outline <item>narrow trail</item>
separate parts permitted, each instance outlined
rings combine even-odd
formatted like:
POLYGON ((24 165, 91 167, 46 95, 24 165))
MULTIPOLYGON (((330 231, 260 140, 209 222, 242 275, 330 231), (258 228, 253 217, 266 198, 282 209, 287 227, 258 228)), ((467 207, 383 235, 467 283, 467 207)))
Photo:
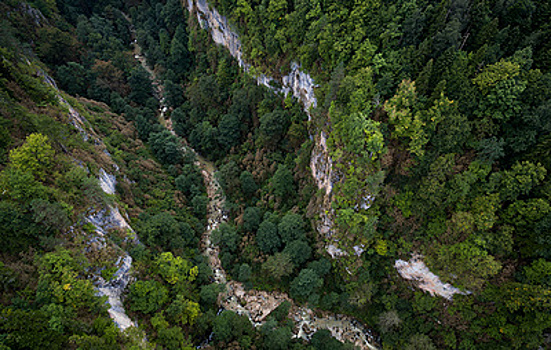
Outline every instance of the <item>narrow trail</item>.
MULTIPOLYGON (((201 170, 209 200, 207 211, 207 227, 201 238, 201 250, 206 257, 214 275, 214 282, 225 285, 225 289, 220 295, 218 301, 220 307, 248 317, 255 327, 262 325, 268 315, 284 301, 289 301, 291 305, 289 317, 295 324, 293 332, 295 337, 310 340, 312 336, 317 330, 326 329, 330 331, 333 337, 342 342, 350 342, 362 350, 375 350, 374 338, 370 331, 359 322, 348 316, 317 310, 317 311, 298 305, 285 293, 275 291, 271 292, 252 290, 246 290, 241 282, 229 280, 219 258, 220 249, 211 240, 212 232, 218 228, 221 223, 227 222, 228 217, 224 210, 225 204, 225 197, 221 188, 215 177, 216 168, 212 163, 205 159, 190 147, 186 147, 197 156, 196 164, 201 170)), ((136 40, 134 40, 134 56, 150 76, 154 89, 155 97, 159 100, 160 122, 174 135, 171 118, 165 119, 165 115, 168 109, 163 96, 163 87, 154 70, 148 66, 146 58, 136 40)), ((135 29, 131 27, 132 32, 135 37, 135 29)), ((182 139, 183 143, 187 145, 187 141, 182 139)))

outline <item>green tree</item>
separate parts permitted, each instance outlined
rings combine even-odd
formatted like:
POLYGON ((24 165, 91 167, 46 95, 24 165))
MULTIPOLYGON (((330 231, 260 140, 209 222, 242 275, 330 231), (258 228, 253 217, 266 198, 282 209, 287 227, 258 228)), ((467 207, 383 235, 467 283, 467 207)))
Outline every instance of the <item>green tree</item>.
POLYGON ((379 326, 381 330, 383 333, 387 333, 393 331, 394 331, 399 327, 402 322, 397 311, 395 310, 389 310, 391 311, 386 311, 380 314, 379 317, 379 326))
POLYGON ((42 199, 45 200, 48 195, 48 188, 37 181, 31 173, 23 171, 19 169, 8 168, 0 173, 0 184, 3 190, 3 196, 17 202, 27 204, 34 200, 42 199))
POLYGON ((319 330, 312 336, 311 343, 315 350, 341 350, 339 349, 346 350, 353 349, 353 346, 343 344, 331 336, 330 330, 323 329, 319 330))
POLYGON ((293 193, 294 191, 293 175, 285 165, 280 164, 273 177, 272 178, 272 184, 275 195, 282 200, 285 199, 293 193))
POLYGON ((250 232, 256 232, 259 227, 261 219, 261 213, 260 208, 254 207, 247 207, 244 212, 243 217, 243 227, 245 231, 250 232))
POLYGON ((146 314, 151 314, 155 312, 165 305, 168 300, 168 290, 158 282, 154 281, 137 281, 130 286, 129 298, 130 300, 130 310, 137 312, 142 312, 146 314))
POLYGON ((228 151, 233 147, 238 145, 240 143, 241 133, 241 128, 242 124, 238 117, 232 114, 224 114, 221 118, 218 124, 218 142, 223 150, 228 151))
POLYGON ((193 348, 187 339, 185 338, 183 330, 179 327, 172 327, 168 328, 163 328, 158 331, 157 341, 161 344, 167 349, 172 350, 192 350, 193 348))
POLYGON ((220 292, 224 291, 224 286, 216 283, 212 283, 207 285, 202 286, 199 294, 201 303, 204 307, 211 308, 216 306, 217 299, 220 292))
POLYGON ((267 12, 268 16, 268 19, 272 22, 279 22, 282 20, 282 16, 284 16, 286 12, 287 6, 287 0, 270 0, 268 4, 267 12))
POLYGON ((166 311, 168 316, 174 321, 182 325, 187 325, 185 324, 193 325, 195 321, 200 314, 200 309, 199 304, 190 300, 186 298, 182 295, 178 294, 173 302, 169 306, 166 311))
POLYGON ((423 334, 416 334, 412 336, 411 336, 409 340, 408 345, 404 348, 407 350, 435 350, 437 349, 434 345, 432 341, 427 335, 423 334))
POLYGON ((219 146, 217 142, 217 138, 218 130, 208 121, 206 120, 198 124, 197 124, 190 134, 189 139, 192 145, 201 152, 211 157, 215 157, 219 151, 219 146))
POLYGON ((222 250, 228 251, 232 253, 237 250, 239 241, 240 241, 240 237, 234 227, 225 223, 219 225, 218 229, 214 230, 212 234, 212 239, 213 243, 221 247, 222 250))
POLYGON ((200 218, 204 218, 206 216, 207 212, 207 208, 209 200, 207 196, 203 195, 197 195, 192 198, 191 203, 193 208, 193 212, 200 218))
POLYGON ((285 134, 288 127, 289 121, 288 117, 284 111, 280 110, 275 110, 275 111, 262 115, 260 119, 259 134, 259 139, 262 144, 269 147, 275 147, 280 141, 285 134))
POLYGON ((288 319, 289 313, 291 307, 291 303, 288 301, 284 301, 278 305, 276 309, 275 309, 270 313, 270 317, 273 317, 276 321, 281 323, 288 319))
POLYGON ((41 199, 36 199, 31 202, 31 209, 33 213, 33 220, 37 223, 41 224, 48 229, 52 229, 62 231, 70 225, 70 221, 67 214, 67 208, 64 208, 62 204, 57 202, 52 203, 41 199))
POLYGON ((228 343, 234 340, 242 341, 247 340, 243 338, 249 338, 253 335, 254 329, 246 316, 242 315, 238 315, 231 311, 225 310, 214 320, 213 329, 214 336, 216 340, 228 343))
POLYGON ((0 328, 6 336, 2 344, 10 348, 22 348, 35 349, 53 347, 58 348, 62 348, 66 342, 66 336, 50 327, 48 315, 44 311, 38 310, 23 310, 9 307, 0 309, 0 328))
POLYGON ((176 220, 173 216, 166 212, 164 212, 151 216, 143 213, 140 217, 140 223, 138 226, 137 232, 142 241, 151 247, 159 246, 170 249, 178 249, 193 245, 196 240, 195 233, 189 224, 176 220))
POLYGON ((36 39, 36 51, 39 57, 45 62, 54 65, 54 66, 61 65, 70 61, 76 61, 78 44, 75 38, 67 32, 65 32, 54 26, 44 26, 39 28, 37 32, 38 36, 36 39))
POLYGON ((129 96, 131 100, 141 105, 146 105, 147 100, 151 97, 153 92, 152 85, 150 78, 148 74, 143 67, 138 66, 132 70, 128 81, 131 89, 129 96))
POLYGON ((9 154, 11 165, 14 169, 19 169, 26 172, 30 172, 36 179, 43 181, 51 171, 54 164, 54 160, 55 152, 51 146, 47 136, 37 133, 33 133, 26 137, 25 143, 18 148, 11 150, 9 154))
POLYGON ((164 92, 167 104, 172 107, 176 108, 180 106, 184 103, 184 92, 181 86, 171 80, 165 80, 164 85, 164 92))
POLYGON ((272 253, 277 252, 281 245, 281 240, 278 234, 277 225, 270 221, 266 220, 259 225, 256 236, 256 242, 262 252, 267 253, 272 253))
POLYGON ((185 25, 179 24, 176 30, 170 46, 169 67, 179 76, 181 76, 187 72, 191 66, 192 58, 187 47, 188 40, 188 36, 186 32, 185 25))
POLYGON ((255 195, 256 192, 258 188, 258 186, 254 180, 254 179, 251 173, 247 171, 243 171, 240 176, 239 178, 241 183, 241 188, 246 198, 250 198, 255 195))
POLYGON ((75 62, 69 62, 65 65, 59 66, 57 70, 57 79, 61 88, 68 93, 72 95, 80 95, 82 96, 86 94, 89 83, 90 84, 88 75, 89 73, 83 66, 75 62))
POLYGON ((284 244, 288 244, 293 241, 301 240, 305 240, 305 232, 304 227, 305 225, 301 215, 289 212, 281 219, 281 221, 278 226, 278 230, 281 240, 284 244))
POLYGON ((524 268, 524 272, 526 277, 531 284, 536 284, 548 287, 551 287, 551 262, 545 260, 541 258, 531 263, 533 264, 524 268))
POLYGON ((438 275, 450 280, 455 279, 457 283, 470 290, 481 288, 489 277, 496 275, 501 270, 501 264, 491 255, 484 249, 471 242, 466 241, 449 246, 442 246, 435 261, 435 266, 444 273, 438 275))
POLYGON ((242 282, 247 282, 249 279, 252 273, 252 269, 251 269, 250 265, 246 264, 242 264, 239 268, 238 277, 237 279, 242 282))
POLYGON ((45 254, 40 260, 39 265, 39 269, 40 277, 38 282, 36 298, 42 303, 47 304, 57 304, 69 308, 73 313, 78 309, 91 311, 100 307, 102 300, 96 297, 96 293, 90 280, 83 279, 78 277, 84 270, 87 265, 87 261, 81 256, 73 257, 72 252, 60 247, 57 251, 45 254))
POLYGON ((287 276, 291 274, 294 268, 294 266, 289 255, 282 253, 277 253, 274 255, 269 257, 262 265, 262 270, 269 274, 272 277, 277 280, 279 280, 283 277, 287 276))
POLYGON ((480 73, 473 79, 473 83, 484 93, 489 93, 490 89, 495 86, 499 83, 515 77, 519 74, 520 68, 521 67, 517 64, 503 59, 496 63, 486 66, 484 70, 480 73))
POLYGON ((383 136, 380 130, 380 123, 368 118, 364 113, 355 113, 345 116, 338 112, 332 107, 330 110, 331 118, 335 126, 335 133, 332 137, 337 140, 339 148, 350 154, 359 155, 363 159, 376 159, 384 150, 384 143, 383 136))
POLYGON ((263 349, 270 350, 285 350, 290 348, 293 334, 290 328, 286 327, 280 327, 268 331, 265 335, 263 343, 264 345, 263 349))
POLYGON ((155 265, 160 276, 161 275, 166 282, 173 285, 179 283, 189 283, 195 281, 198 273, 198 267, 193 265, 188 261, 179 256, 175 256, 169 252, 161 253, 155 261, 155 265))
POLYGON ((235 195, 240 187, 240 183, 239 178, 241 171, 235 162, 232 160, 220 167, 219 171, 216 174, 220 184, 227 195, 235 195))
POLYGON ((393 97, 385 103, 384 108, 388 113, 390 124, 394 125, 393 137, 399 139, 403 138, 407 140, 408 150, 413 154, 420 157, 424 154, 424 147, 428 140, 425 130, 426 123, 418 112, 416 114, 417 94, 415 88, 415 83, 405 79, 400 85, 394 97, 393 97))
POLYGON ((182 147, 180 142, 177 137, 172 134, 167 130, 163 130, 159 132, 151 133, 149 137, 149 144, 155 155, 162 163, 171 164, 178 164, 182 159, 182 147))
POLYGON ((308 269, 303 269, 295 279, 291 282, 290 291, 290 295, 294 298, 305 300, 313 294, 317 289, 321 287, 323 283, 323 279, 316 274, 314 270, 308 269))
POLYGON ((305 263, 310 258, 311 254, 311 249, 308 243, 302 240, 294 240, 287 244, 283 252, 284 254, 288 254, 291 258, 294 265, 298 267, 305 263))
POLYGON ((525 195, 529 193, 532 188, 540 183, 545 178, 546 170, 540 163, 534 164, 528 161, 524 161, 515 163, 510 170, 504 171, 501 181, 501 188, 500 193, 504 199, 514 200, 520 195, 525 195))
POLYGON ((175 184, 178 190, 182 191, 186 196, 194 196, 202 193, 204 188, 203 178, 198 168, 193 164, 185 164, 182 168, 182 175, 179 175, 175 180, 175 184))

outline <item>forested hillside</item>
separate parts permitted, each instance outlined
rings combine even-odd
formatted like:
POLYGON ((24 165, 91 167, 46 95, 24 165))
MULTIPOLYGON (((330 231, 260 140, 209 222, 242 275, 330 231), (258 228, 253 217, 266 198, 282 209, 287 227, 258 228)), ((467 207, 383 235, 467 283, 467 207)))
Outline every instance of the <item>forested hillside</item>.
POLYGON ((550 77, 550 5, 544 1, 418 1, 414 2, 344 1, 218 1, 212 3, 235 23, 250 62, 273 75, 284 74, 291 61, 299 61, 321 86, 316 90, 319 103, 314 124, 330 135, 329 143, 337 172, 332 208, 340 237, 366 242, 370 249, 363 256, 363 266, 347 285, 350 292, 362 294, 357 310, 364 310, 373 324, 378 321, 384 347, 398 347, 409 339, 414 343, 428 343, 428 335, 436 348, 534 348, 550 346, 544 340, 549 331, 549 185, 550 77), (423 254, 430 268, 446 281, 473 294, 455 296, 452 303, 408 290, 391 267, 394 258, 408 259, 411 251, 423 254), (355 210, 365 189, 377 197, 368 210, 355 210), (383 147, 372 140, 378 129, 383 135, 383 147))
POLYGON ((6 0, 0 6, 0 349, 72 348, 77 349, 194 349, 346 349, 354 347, 331 338, 329 331, 315 329, 305 336, 296 327, 298 305, 307 305, 318 318, 344 313, 371 330, 378 349, 551 349, 551 119, 551 5, 548 1, 464 0, 433 1, 213 0, 207 3, 226 17, 239 38, 247 73, 230 53, 211 39, 217 30, 197 7, 205 1, 155 0, 42 0, 28 1, 6 0), (255 328, 246 316, 220 309, 228 295, 207 252, 205 238, 211 239, 226 277, 254 296, 260 291, 289 297, 255 328), (440 297, 403 278, 396 268, 414 255, 454 291, 440 297), (314 79, 316 104, 306 112, 300 100, 282 93, 282 80, 297 64, 314 79), (320 187, 313 175, 314 158, 322 160, 328 186, 320 187), (124 303, 118 308, 100 291, 108 285, 124 303), (123 313, 133 324, 123 325, 113 311, 123 313), (256 78, 266 76, 275 78, 263 87, 256 78), (217 194, 210 191, 215 180, 222 188, 217 194), (213 211, 225 219, 214 226, 213 211), (328 148, 326 157, 317 158, 322 146, 328 148))

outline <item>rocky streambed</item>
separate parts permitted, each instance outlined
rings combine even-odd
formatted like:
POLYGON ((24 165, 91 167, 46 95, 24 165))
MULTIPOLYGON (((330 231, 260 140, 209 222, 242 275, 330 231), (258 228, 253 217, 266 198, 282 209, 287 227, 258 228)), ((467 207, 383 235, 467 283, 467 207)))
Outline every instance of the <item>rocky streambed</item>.
MULTIPOLYGON (((330 331, 333 337, 342 342, 349 342, 355 345, 360 349, 377 349, 373 346, 374 338, 369 329, 353 318, 343 315, 334 314, 297 305, 286 293, 251 290, 246 290, 241 282, 229 280, 219 258, 219 247, 212 242, 212 232, 218 228, 220 224, 227 221, 228 217, 224 210, 225 204, 225 197, 215 175, 216 169, 213 164, 199 155, 192 149, 188 147, 185 151, 191 151, 197 156, 196 165, 200 168, 206 187, 209 200, 207 214, 207 226, 201 238, 201 250, 206 257, 214 275, 214 282, 226 286, 218 298, 220 307, 248 317, 253 325, 258 326, 263 324, 267 316, 283 302, 287 301, 291 303, 289 318, 295 322, 294 336, 308 341, 317 330, 326 329, 330 331)), ((313 80, 308 75, 301 72, 298 65, 294 64, 292 72, 284 78, 286 82, 281 92, 292 93, 303 102, 306 110, 315 105, 316 101, 313 95, 313 80)), ((164 88, 153 70, 147 65, 147 61, 138 44, 134 41, 134 56, 149 74, 154 86, 156 96, 160 104, 161 122, 174 134, 171 119, 165 120, 164 116, 167 109, 162 94, 164 88)), ((238 56, 239 64, 247 71, 249 66, 240 58, 240 44, 236 33, 231 32, 232 39, 227 42, 233 43, 229 46, 231 53, 238 56)), ((259 84, 269 86, 270 78, 263 76, 256 79, 259 84)), ((209 12, 215 21, 226 21, 216 12, 209 12)), ((199 6, 204 10, 209 8, 205 1, 198 1, 199 6)), ((228 32, 218 31, 218 33, 225 36, 228 32)), ((215 40, 218 44, 224 39, 215 40)), ((187 5, 192 6, 192 0, 187 5)))
MULTIPOLYGON (((227 221, 228 217, 224 210, 225 204, 225 196, 215 176, 216 169, 213 164, 199 155, 192 149, 187 146, 186 151, 193 152, 197 157, 196 164, 201 170, 209 200, 207 211, 207 226, 201 238, 201 250, 206 257, 214 275, 214 282, 225 286, 224 290, 219 297, 219 305, 224 309, 232 311, 238 314, 247 316, 253 325, 258 326, 262 325, 269 314, 285 301, 289 301, 291 305, 289 318, 295 322, 294 336, 307 340, 318 330, 327 329, 339 341, 352 343, 360 349, 377 349, 372 345, 374 338, 370 331, 360 323, 352 318, 344 315, 338 315, 320 311, 316 312, 311 309, 297 305, 286 293, 246 290, 241 282, 229 280, 219 258, 219 247, 212 242, 212 232, 218 228, 220 224, 227 221)), ((156 91, 162 91, 162 86, 156 77, 155 72, 148 67, 145 57, 141 54, 140 49, 135 48, 135 57, 146 69, 155 85, 156 91)), ((170 119, 162 122, 174 134, 170 119)), ((165 109, 164 102, 159 96, 160 107, 161 113, 165 109)))

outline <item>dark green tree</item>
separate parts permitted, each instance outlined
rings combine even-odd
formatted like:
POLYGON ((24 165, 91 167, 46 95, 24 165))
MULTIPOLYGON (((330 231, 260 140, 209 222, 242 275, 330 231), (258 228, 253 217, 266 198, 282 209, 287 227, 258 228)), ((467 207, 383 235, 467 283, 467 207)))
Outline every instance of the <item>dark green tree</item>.
POLYGON ((187 73, 191 66, 192 58, 187 47, 188 40, 188 36, 184 24, 179 24, 176 30, 173 38, 171 43, 169 61, 169 67, 174 71, 177 76, 182 76, 187 73))
POLYGON ((281 245, 281 240, 277 229, 277 225, 270 221, 266 220, 260 224, 258 228, 256 237, 256 241, 261 251, 265 253, 273 253, 278 251, 281 245))
POLYGON ((131 100, 141 105, 145 105, 147 100, 152 96, 153 92, 151 81, 149 76, 145 69, 140 66, 136 66, 132 71, 128 81, 131 89, 129 96, 131 100))
POLYGON ((305 232, 304 227, 305 225, 301 215, 289 212, 282 219, 278 226, 278 232, 280 236, 283 243, 288 244, 293 241, 301 240, 305 240, 305 232))
POLYGON ((280 164, 272 179, 272 184, 275 195, 280 199, 284 200, 294 192, 294 187, 293 176, 290 170, 284 165, 280 164))
POLYGON ((247 207, 244 212, 243 217, 243 227, 245 231, 250 232, 256 232, 260 224, 261 218, 261 213, 260 208, 254 207, 247 207))
POLYGON ((292 282, 290 288, 290 295, 294 298, 301 300, 305 300, 313 294, 317 289, 321 287, 323 283, 323 279, 316 274, 313 270, 309 269, 303 269, 298 276, 292 282))
POLYGON ((59 66, 57 70, 57 80, 61 88, 68 93, 72 95, 85 95, 87 91, 89 83, 89 74, 83 66, 75 62, 69 62, 65 65, 59 66))
POLYGON ((218 124, 218 141, 220 146, 223 150, 228 151, 233 147, 238 145, 240 143, 241 129, 241 122, 238 117, 232 114, 224 114, 221 118, 218 124))
POLYGON ((236 251, 240 240, 240 238, 235 228, 229 224, 221 223, 217 230, 213 231, 212 238, 213 243, 219 245, 223 250, 228 251, 232 253, 236 251))
POLYGON ((157 132, 150 134, 149 140, 149 144, 155 155, 161 162, 168 164, 178 164, 182 159, 182 147, 177 137, 173 135, 167 130, 162 130, 161 132, 157 132))
POLYGON ((175 184, 178 190, 182 191, 186 196, 194 196, 202 193, 204 188, 203 178, 199 170, 195 165, 191 164, 187 164, 182 167, 182 175, 178 176, 175 180, 175 184))
POLYGON ((140 224, 137 229, 140 239, 145 243, 151 247, 160 246, 166 249, 172 248, 173 249, 182 248, 186 246, 191 246, 196 240, 194 231, 189 224, 177 221, 174 217, 167 212, 163 212, 152 216, 143 213, 140 217, 140 224))
POLYGON ((299 267, 303 264, 310 258, 311 254, 311 249, 307 242, 300 240, 294 240, 287 244, 283 252, 284 253, 290 256, 292 261, 295 266, 299 267))
POLYGON ((284 111, 280 110, 276 110, 269 113, 264 114, 260 119, 259 134, 259 139, 262 144, 269 147, 273 147, 277 146, 280 141, 283 137, 289 125, 289 119, 287 115, 284 111))
POLYGON ((213 331, 215 339, 221 341, 228 343, 234 340, 243 341, 247 337, 250 342, 250 337, 253 335, 254 329, 247 317, 243 315, 238 315, 231 311, 225 310, 214 320, 213 331))
POLYGON ((250 198, 255 195, 256 191, 258 190, 258 186, 255 181, 251 173, 247 171, 243 171, 240 176, 239 179, 241 183, 241 188, 246 198, 250 198))
POLYGON ((283 277, 288 276, 294 271, 294 266, 292 262, 290 257, 286 254, 282 253, 277 253, 274 255, 269 257, 262 265, 262 270, 270 276, 276 280, 279 280, 283 277))
POLYGON ((200 218, 202 218, 206 216, 207 212, 207 207, 209 200, 207 196, 203 195, 197 195, 192 198, 191 202, 193 209, 194 213, 200 218))

